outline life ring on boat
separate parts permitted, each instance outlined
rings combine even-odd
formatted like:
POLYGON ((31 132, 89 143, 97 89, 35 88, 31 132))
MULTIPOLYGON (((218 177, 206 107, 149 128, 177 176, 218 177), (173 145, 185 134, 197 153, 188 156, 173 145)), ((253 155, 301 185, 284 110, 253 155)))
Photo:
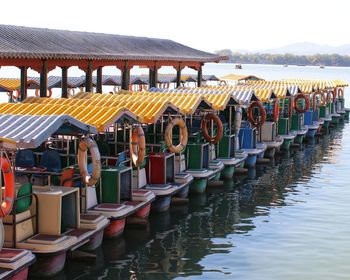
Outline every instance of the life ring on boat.
POLYGON ((14 188, 15 183, 13 169, 12 171, 11 165, 8 159, 4 157, 0 158, 1 164, 1 169, 3 173, 5 185, 4 198, 2 202, 1 201, 0 213, 0 217, 6 217, 11 211, 13 204, 15 192, 15 186, 14 188))
POLYGON ((132 162, 136 167, 140 165, 144 161, 145 155, 145 147, 146 145, 144 132, 141 126, 138 126, 132 129, 132 130, 130 142, 130 155, 132 162))
POLYGON ((294 106, 295 110, 299 113, 304 113, 310 109, 310 101, 309 97, 308 97, 304 94, 303 93, 299 93, 294 100, 294 106), (305 107, 303 109, 298 107, 300 106, 298 104, 299 99, 304 99, 305 101, 305 107))
POLYGON ((342 88, 338 88, 338 98, 343 98, 344 96, 344 90, 342 88))
POLYGON ((273 118, 275 123, 277 123, 279 119, 279 114, 280 110, 279 105, 279 101, 280 100, 276 99, 274 104, 273 111, 273 118))
POLYGON ((332 102, 335 103, 337 98, 337 89, 336 88, 332 90, 332 102))
POLYGON ((222 139, 223 135, 223 127, 221 119, 216 114, 212 113, 207 113, 209 114, 204 115, 201 121, 201 128, 203 136, 209 143, 216 144, 222 139), (213 121, 217 126, 217 132, 215 136, 210 136, 208 132, 208 128, 207 126, 209 122, 210 122, 213 121))
POLYGON ((93 139, 89 138, 84 138, 79 144, 78 153, 77 158, 78 156, 78 164, 80 172, 80 174, 84 182, 87 186, 91 186, 95 185, 98 181, 100 177, 101 171, 101 162, 100 153, 98 147, 96 143, 93 139), (92 160, 92 172, 91 177, 89 174, 87 168, 87 151, 89 148, 92 160))
POLYGON ((265 109, 259 101, 253 101, 249 106, 247 112, 247 116, 249 121, 253 126, 258 127, 262 126, 265 123, 266 119, 266 111, 265 109), (261 117, 260 120, 254 118, 254 109, 257 108, 259 109, 260 117, 261 117))
POLYGON ((164 137, 165 143, 169 151, 173 153, 177 153, 178 154, 182 152, 183 148, 185 148, 187 144, 188 138, 188 134, 187 127, 185 121, 181 118, 173 118, 168 124, 165 130, 164 137), (174 126, 179 126, 180 130, 180 143, 176 146, 173 145, 172 134, 172 133, 174 126))
MULTIPOLYGON (((47 92, 48 94, 46 96, 47 98, 51 98, 52 96, 52 89, 48 89, 47 92)), ((35 95, 36 97, 40 97, 40 90, 38 89, 35 90, 35 95)))
POLYGON ((288 106, 288 117, 291 118, 293 114, 293 107, 292 102, 293 104, 293 97, 290 97, 288 101, 289 101, 288 106))

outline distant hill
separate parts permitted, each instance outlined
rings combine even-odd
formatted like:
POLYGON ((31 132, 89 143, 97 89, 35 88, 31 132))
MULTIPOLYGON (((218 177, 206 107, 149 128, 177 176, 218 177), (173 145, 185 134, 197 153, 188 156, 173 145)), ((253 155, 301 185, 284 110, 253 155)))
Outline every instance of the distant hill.
POLYGON ((350 55, 350 44, 342 45, 340 46, 322 45, 317 44, 308 42, 299 42, 301 43, 296 43, 288 45, 273 49, 268 49, 256 51, 260 53, 279 54, 286 54, 286 53, 298 55, 304 55, 327 54, 333 54, 346 55, 350 55))
POLYGON ((307 65, 322 66, 320 65, 329 66, 343 66, 350 67, 350 56, 346 55, 332 54, 323 54, 303 55, 289 54, 291 53, 283 54, 257 53, 243 53, 245 54, 229 51, 231 50, 223 49, 225 50, 216 51, 217 55, 229 57, 227 61, 223 61, 224 63, 249 64, 278 64, 285 65, 283 64, 292 65, 307 65))

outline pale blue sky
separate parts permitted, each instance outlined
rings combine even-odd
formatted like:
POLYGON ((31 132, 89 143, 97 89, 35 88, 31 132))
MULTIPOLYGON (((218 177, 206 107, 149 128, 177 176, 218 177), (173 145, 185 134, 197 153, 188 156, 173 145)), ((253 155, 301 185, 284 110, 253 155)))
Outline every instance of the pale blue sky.
POLYGON ((345 0, 320 1, 308 0, 281 1, 273 0, 251 0, 247 1, 211 0, 197 1, 183 0, 170 1, 162 0, 102 0, 98 1, 62 0, 55 1, 43 0, 27 0, 15 1, 1 1, 1 12, 0 23, 7 24, 75 30, 100 32, 141 36, 168 38, 196 48, 208 51, 212 51, 223 48, 252 50, 279 47, 286 44, 308 41, 321 44, 340 45, 350 43, 349 18, 350 2, 345 0))

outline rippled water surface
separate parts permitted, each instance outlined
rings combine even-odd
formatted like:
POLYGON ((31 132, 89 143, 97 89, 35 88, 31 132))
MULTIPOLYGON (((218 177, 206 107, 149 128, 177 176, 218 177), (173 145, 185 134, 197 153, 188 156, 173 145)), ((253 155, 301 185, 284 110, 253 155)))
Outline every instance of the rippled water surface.
POLYGON ((350 125, 346 123, 314 143, 305 145, 302 149, 278 156, 273 163, 250 170, 248 174, 227 182, 221 187, 210 188, 206 194, 191 196, 188 206, 174 207, 168 213, 151 215, 149 227, 141 229, 128 229, 120 239, 104 242, 103 246, 96 251, 97 259, 89 258, 83 262, 79 261, 69 261, 65 270, 55 279, 182 279, 266 279, 350 279, 350 125))

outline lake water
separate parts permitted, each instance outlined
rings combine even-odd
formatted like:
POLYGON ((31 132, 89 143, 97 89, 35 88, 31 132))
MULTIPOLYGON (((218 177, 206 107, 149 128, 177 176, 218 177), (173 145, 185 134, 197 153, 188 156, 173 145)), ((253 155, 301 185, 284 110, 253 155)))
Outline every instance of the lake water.
MULTIPOLYGON (((248 174, 226 182, 222 187, 210 188, 206 194, 191 196, 188 206, 175 207, 165 214, 151 215, 149 227, 141 229, 128 229, 120 239, 104 242, 103 246, 96 251, 97 258, 82 262, 69 260, 65 270, 54 279, 243 279, 247 280, 282 279, 350 279, 350 273, 350 188, 348 184, 350 179, 350 126, 346 123, 314 143, 306 145, 301 149, 279 156, 273 163, 250 170, 248 174)), ((244 65, 242 70, 234 70, 232 64, 226 65, 209 65, 204 68, 204 73, 220 75, 231 73, 253 74, 267 79, 298 78, 344 79, 350 82, 350 68, 337 68, 295 67, 244 65)))

